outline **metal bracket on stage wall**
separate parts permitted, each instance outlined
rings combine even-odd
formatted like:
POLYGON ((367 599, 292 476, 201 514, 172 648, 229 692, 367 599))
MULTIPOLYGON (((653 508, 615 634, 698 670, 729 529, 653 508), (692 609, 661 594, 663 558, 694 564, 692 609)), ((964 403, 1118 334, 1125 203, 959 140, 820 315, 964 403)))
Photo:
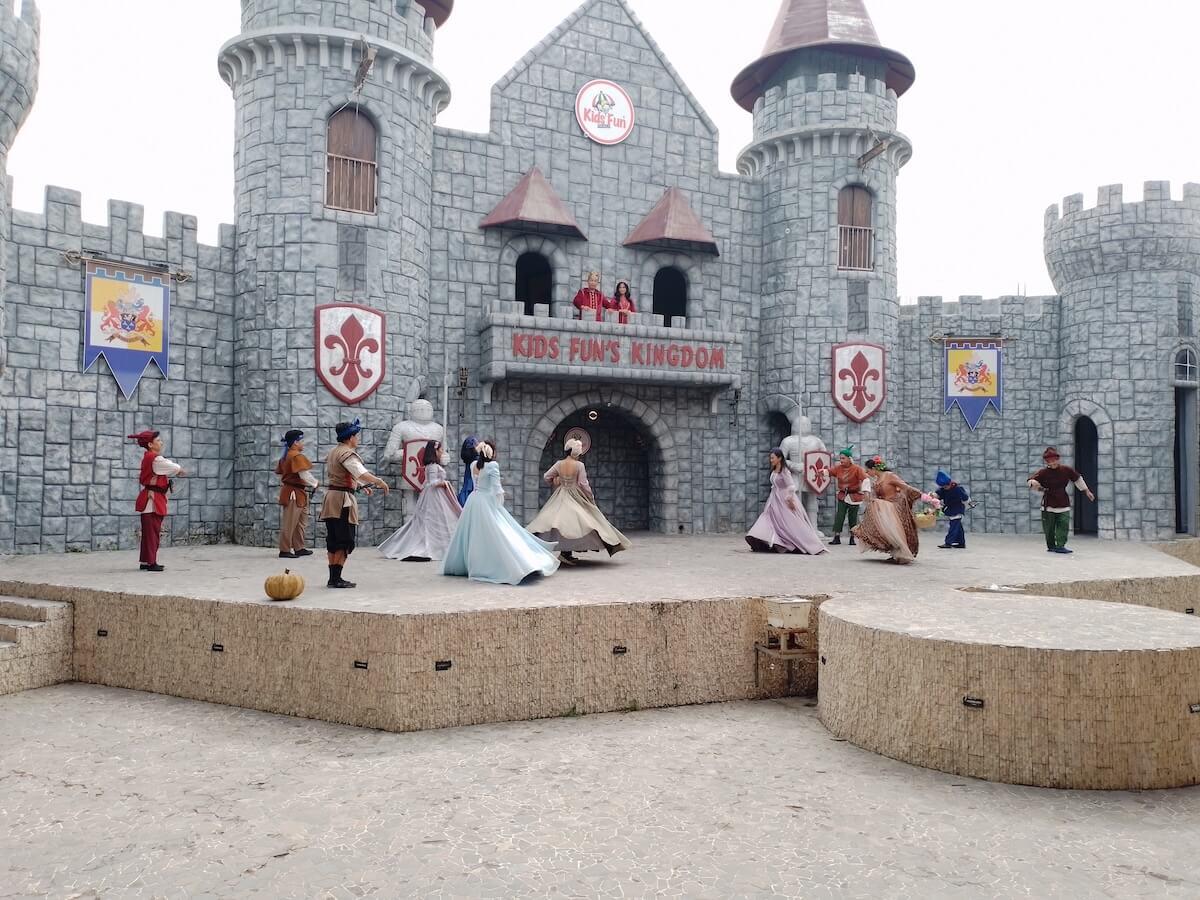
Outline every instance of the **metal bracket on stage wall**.
POLYGON ((181 284, 190 281, 194 278, 194 273, 183 270, 172 269, 169 263, 153 262, 136 258, 85 249, 81 252, 72 250, 62 252, 63 259, 70 265, 78 266, 90 261, 121 265, 162 272, 177 283, 181 284))

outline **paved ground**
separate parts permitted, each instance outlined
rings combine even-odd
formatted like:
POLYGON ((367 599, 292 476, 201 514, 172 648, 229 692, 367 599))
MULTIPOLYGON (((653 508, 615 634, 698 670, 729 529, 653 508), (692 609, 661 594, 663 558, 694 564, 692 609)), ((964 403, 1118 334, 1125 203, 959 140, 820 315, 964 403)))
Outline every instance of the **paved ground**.
MULTIPOLYGON (((0 583, 35 582, 158 595, 166 594, 238 602, 268 602, 261 591, 265 577, 287 566, 305 575, 309 589, 292 605, 380 612, 418 613, 603 602, 853 592, 861 594, 918 595, 940 588, 1197 573, 1197 569, 1146 544, 1072 540, 1077 552, 1069 557, 1046 553, 1041 536, 976 535, 967 551, 935 549, 941 536, 927 532, 917 564, 903 568, 890 564, 884 557, 843 545, 818 556, 752 554, 739 535, 672 536, 635 534, 633 549, 607 560, 591 553, 580 567, 560 570, 552 577, 517 587, 490 585, 441 575, 437 563, 406 563, 382 559, 371 547, 356 552, 346 574, 360 586, 351 592, 325 589, 327 569, 320 555, 297 560, 279 560, 274 550, 225 545, 171 548, 162 552, 165 573, 138 572, 136 551, 26 556, 0 558, 0 583)), ((21 593, 18 585, 7 592, 21 593)))
POLYGON ((515 897, 670 896, 693 897, 1195 897, 1200 895, 1200 788, 1157 793, 1073 793, 991 784, 906 766, 832 740, 804 700, 740 703, 404 734, 388 734, 108 688, 66 685, 0 698, 0 897, 515 897))

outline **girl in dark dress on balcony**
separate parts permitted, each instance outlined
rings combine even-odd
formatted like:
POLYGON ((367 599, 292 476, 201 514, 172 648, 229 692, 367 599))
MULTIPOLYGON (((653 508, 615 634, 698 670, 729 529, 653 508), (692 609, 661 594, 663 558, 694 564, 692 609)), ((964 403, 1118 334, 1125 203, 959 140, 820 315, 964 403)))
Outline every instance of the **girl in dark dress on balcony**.
POLYGON ((625 281, 620 281, 616 284, 613 297, 608 301, 607 308, 617 310, 619 314, 619 324, 629 324, 629 314, 637 311, 630 293, 629 284, 625 281))

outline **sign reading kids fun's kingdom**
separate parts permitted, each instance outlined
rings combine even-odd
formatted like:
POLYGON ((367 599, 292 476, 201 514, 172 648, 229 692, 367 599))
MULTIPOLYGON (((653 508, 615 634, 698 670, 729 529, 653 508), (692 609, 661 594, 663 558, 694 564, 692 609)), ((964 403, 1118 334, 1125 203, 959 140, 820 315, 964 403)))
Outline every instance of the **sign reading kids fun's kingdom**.
POLYGON ((605 79, 591 80, 581 88, 576 98, 576 116, 581 129, 592 141, 605 145, 619 144, 629 137, 634 127, 635 113, 632 101, 624 89, 615 83, 605 79))

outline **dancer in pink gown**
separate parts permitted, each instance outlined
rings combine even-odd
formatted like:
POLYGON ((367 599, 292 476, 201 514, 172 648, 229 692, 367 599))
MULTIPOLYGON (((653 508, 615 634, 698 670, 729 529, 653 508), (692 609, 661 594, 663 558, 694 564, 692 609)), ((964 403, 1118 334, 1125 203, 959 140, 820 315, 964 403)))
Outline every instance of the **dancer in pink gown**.
POLYGON ((823 540, 808 518, 796 494, 795 482, 785 463, 783 451, 776 447, 770 451, 771 481, 771 491, 764 510, 745 537, 747 542, 755 552, 782 552, 802 553, 814 555, 826 552, 823 540))

